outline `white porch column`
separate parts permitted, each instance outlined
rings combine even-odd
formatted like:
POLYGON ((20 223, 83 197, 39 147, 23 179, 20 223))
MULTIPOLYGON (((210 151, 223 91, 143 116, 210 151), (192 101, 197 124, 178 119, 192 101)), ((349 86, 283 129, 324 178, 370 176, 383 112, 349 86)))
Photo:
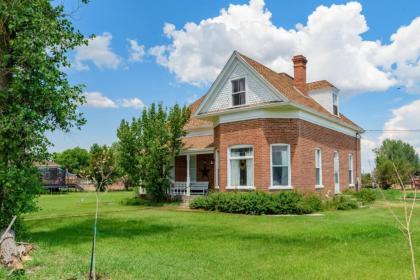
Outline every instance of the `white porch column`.
POLYGON ((186 184, 187 192, 187 196, 190 196, 190 154, 185 155, 187 156, 187 173, 186 184))

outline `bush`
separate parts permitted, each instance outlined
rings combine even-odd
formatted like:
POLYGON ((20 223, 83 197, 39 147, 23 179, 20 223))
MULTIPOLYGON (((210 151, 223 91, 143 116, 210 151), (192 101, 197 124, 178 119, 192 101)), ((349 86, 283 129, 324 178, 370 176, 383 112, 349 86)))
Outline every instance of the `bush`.
POLYGON ((376 199, 376 193, 374 190, 366 188, 362 188, 360 191, 356 192, 354 192, 353 196, 359 201, 364 204, 369 204, 373 203, 376 199))
POLYGON ((193 200, 190 204, 190 208, 195 209, 202 209, 210 211, 217 211, 231 213, 238 213, 254 215, 269 214, 306 214, 321 210, 321 200, 315 196, 307 196, 294 192, 282 192, 274 195, 262 192, 234 192, 232 193, 212 193, 205 197, 200 197, 193 200))
POLYGON ((336 195, 331 199, 325 202, 324 205, 324 209, 329 210, 347 210, 356 209, 358 208, 358 204, 356 200, 354 199, 349 195, 336 195))

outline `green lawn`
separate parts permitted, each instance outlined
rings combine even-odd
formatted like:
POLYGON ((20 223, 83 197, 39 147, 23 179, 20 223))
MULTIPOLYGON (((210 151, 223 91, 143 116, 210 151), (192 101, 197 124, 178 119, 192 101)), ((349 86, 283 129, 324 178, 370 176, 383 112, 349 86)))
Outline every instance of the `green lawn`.
MULTIPOLYGON (((249 216, 217 213, 181 211, 174 206, 159 207, 127 206, 120 205, 121 200, 133 194, 128 192, 101 194, 97 249, 97 271, 108 279, 122 280, 127 279, 410 279, 410 262, 404 239, 380 200, 370 208, 341 212, 324 212, 322 216, 249 216)), ((95 198, 93 193, 71 193, 62 195, 44 195, 39 200, 41 210, 26 217, 30 241, 36 243, 36 249, 32 254, 34 260, 25 264, 29 271, 24 279, 86 279, 89 263, 93 215, 95 198)), ((418 252, 420 252, 420 208, 417 208, 414 219, 414 241, 418 252)), ((0 279, 6 278, 6 272, 0 269, 0 279)), ((402 203, 394 200, 393 207, 398 208, 402 203)))

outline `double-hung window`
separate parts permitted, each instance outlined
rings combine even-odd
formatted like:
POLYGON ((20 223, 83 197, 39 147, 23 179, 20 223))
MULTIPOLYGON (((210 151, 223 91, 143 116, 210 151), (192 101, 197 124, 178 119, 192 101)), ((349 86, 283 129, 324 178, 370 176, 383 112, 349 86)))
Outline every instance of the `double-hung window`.
POLYGON ((291 183, 290 152, 290 145, 286 144, 272 144, 271 147, 271 188, 291 188, 291 183))
POLYGON ((349 154, 349 166, 348 175, 349 185, 354 185, 353 172, 353 155, 351 154, 349 154))
POLYGON ((318 187, 322 187, 322 157, 321 150, 319 149, 315 149, 315 186, 318 187))
POLYGON ((233 106, 237 106, 242 105, 246 103, 245 96, 245 78, 241 78, 241 79, 232 80, 232 104, 233 106))
POLYGON ((240 146, 238 147, 231 147, 229 150, 229 183, 228 181, 230 187, 253 187, 253 146, 240 146))

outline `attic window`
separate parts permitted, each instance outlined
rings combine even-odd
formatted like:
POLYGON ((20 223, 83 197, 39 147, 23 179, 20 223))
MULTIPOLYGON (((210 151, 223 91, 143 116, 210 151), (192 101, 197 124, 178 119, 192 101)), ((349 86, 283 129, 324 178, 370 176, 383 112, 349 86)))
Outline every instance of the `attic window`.
POLYGON ((338 98, 337 94, 333 94, 333 114, 338 116, 338 98))
POLYGON ((245 96, 245 78, 240 78, 242 79, 232 80, 232 104, 233 106, 237 106, 242 105, 246 103, 245 96))

